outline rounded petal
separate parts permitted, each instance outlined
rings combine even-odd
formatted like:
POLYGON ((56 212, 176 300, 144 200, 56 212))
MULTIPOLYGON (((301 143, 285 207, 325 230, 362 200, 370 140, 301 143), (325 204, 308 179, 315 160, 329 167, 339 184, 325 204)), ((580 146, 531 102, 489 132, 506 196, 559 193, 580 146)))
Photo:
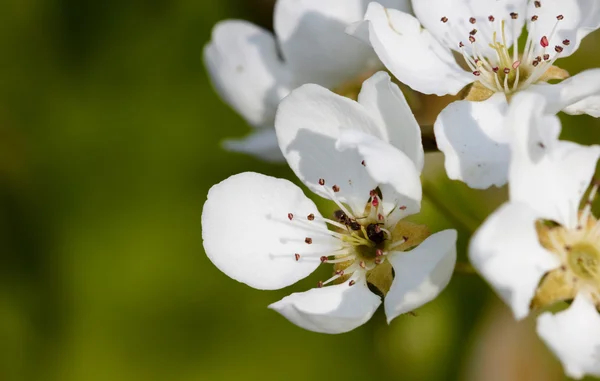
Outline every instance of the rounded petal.
MULTIPOLYGON (((526 9, 527 0, 419 0, 413 2, 414 11, 421 24, 439 41, 445 44, 448 48, 459 51, 459 43, 464 41, 466 49, 470 49, 470 44, 467 44, 470 31, 476 28, 479 35, 489 42, 493 41, 493 31, 500 33, 500 23, 489 23, 488 18, 491 14, 499 20, 506 19, 509 27, 505 28, 505 33, 509 46, 513 44, 513 30, 520 34, 524 23, 524 16, 520 17, 516 20, 512 20, 509 15, 512 12, 524 14, 526 9), (476 19, 475 25, 470 22, 471 16, 476 19), (448 18, 447 22, 440 22, 443 17, 448 18)), ((477 48, 487 56, 494 51, 485 44, 479 44, 477 48)))
POLYGON ((365 107, 372 116, 378 118, 380 125, 385 126, 390 143, 401 151, 412 160, 418 171, 422 171, 424 163, 424 154, 421 135, 421 130, 403 94, 397 85, 392 82, 387 72, 378 72, 364 82, 358 97, 358 102, 365 107))
POLYGON ((547 312, 538 317, 537 326, 537 333, 559 358, 568 376, 579 380, 586 375, 600 377, 600 314, 591 301, 585 295, 578 295, 567 310, 554 314, 547 312))
POLYGON ((528 13, 528 19, 537 14, 538 18, 535 23, 529 23, 528 28, 533 37, 534 42, 540 41, 543 36, 549 38, 549 47, 562 46, 563 50, 560 54, 561 57, 566 57, 574 53, 578 48, 583 38, 593 31, 600 27, 600 3, 596 0, 544 0, 541 7, 536 8, 533 1, 530 2, 528 13), (557 16, 562 15, 563 19, 557 24, 557 16), (568 45, 562 44, 567 38, 570 42, 568 45), (552 33, 556 24, 556 28, 553 34, 552 33))
POLYGON ((512 158, 509 172, 510 192, 510 199, 526 203, 544 218, 556 221, 569 228, 575 228, 577 224, 579 205, 583 195, 591 182, 600 153, 600 146, 583 146, 571 142, 558 140, 560 129, 560 122, 555 115, 544 115, 545 99, 538 94, 522 93, 514 97, 507 118, 507 124, 512 130, 511 154, 512 158))
POLYGON ((304 195, 300 188, 288 181, 250 172, 233 176, 214 186, 210 190, 202 212, 202 235, 205 252, 211 261, 228 276, 257 289, 278 289, 290 285, 312 273, 320 265, 318 259, 302 259, 304 255, 317 252, 327 252, 337 249, 339 245, 326 231, 326 225, 317 218, 309 223, 305 217, 312 213, 317 217, 321 217, 314 203, 304 195), (306 236, 312 238, 312 244, 305 243, 306 236), (293 213, 295 220, 289 221, 288 213, 293 213), (300 260, 296 260, 295 253, 300 254, 300 260))
POLYGON ((213 29, 211 42, 204 47, 204 61, 215 89, 226 102, 246 119, 248 123, 254 126, 272 126, 276 108, 280 100, 289 92, 288 83, 288 75, 283 64, 278 56, 276 44, 273 35, 269 32, 259 27, 247 22, 239 20, 231 20, 218 23, 213 29))
POLYGON ((598 100, 600 96, 600 69, 591 69, 580 73, 557 84, 540 84, 531 86, 527 91, 537 93, 543 96, 546 100, 545 113, 550 114, 555 114, 562 110, 568 111, 570 109, 585 106, 579 113, 583 112, 590 113, 590 115, 598 117, 598 104, 590 103, 590 101, 598 100), (590 112, 586 111, 590 108, 590 112))
POLYGON ((411 251, 405 252, 395 252, 388 255, 395 272, 395 276, 389 292, 385 299, 385 311, 388 323, 401 314, 409 312, 427 303, 437 297, 442 290, 447 286, 454 271, 456 259, 456 248, 457 232, 453 230, 446 230, 432 235, 411 251))
POLYGON ((350 331, 362 325, 368 321, 381 303, 380 297, 374 294, 369 289, 364 279, 351 286, 346 282, 342 284, 312 289, 305 292, 292 294, 275 303, 268 307, 277 311, 294 324, 308 330, 321 333, 336 334, 350 331))
POLYGON ((508 145, 509 135, 504 123, 506 111, 508 107, 504 94, 496 93, 489 99, 481 102, 457 101, 450 104, 439 115, 434 125, 434 131, 438 148, 445 154, 445 167, 449 178, 462 181, 472 188, 484 189, 493 185, 500 186, 506 184, 510 154, 508 145))
POLYGON ((492 286, 503 300, 510 306, 516 319, 522 319, 528 315, 530 303, 535 293, 540 280, 545 273, 560 266, 560 262, 556 257, 541 246, 535 226, 535 222, 540 217, 526 204, 515 202, 510 202, 503 205, 489 217, 473 236, 469 248, 469 256, 473 265, 492 286))
POLYGON ((247 137, 240 139, 229 139, 223 142, 224 148, 230 151, 250 154, 269 162, 285 162, 285 161, 278 144, 275 130, 270 128, 260 129, 253 132, 247 137))
POLYGON ((335 94, 320 86, 308 84, 295 90, 281 102, 277 113, 275 126, 280 147, 283 154, 291 168, 302 181, 314 192, 326 198, 330 198, 329 194, 319 183, 319 179, 324 179, 327 187, 338 185, 341 191, 337 194, 338 198, 353 205, 359 205, 363 208, 369 197, 369 192, 377 185, 368 175, 361 163, 363 159, 356 149, 340 152, 334 147, 343 131, 360 131, 386 141, 386 130, 376 122, 359 103, 335 94))
MULTIPOLYGON (((382 200, 386 210, 399 210, 396 206, 402 205, 406 207, 402 212, 406 215, 418 213, 422 197, 422 190, 419 173, 411 159, 402 152, 391 145, 370 135, 357 131, 345 131, 336 143, 336 148, 341 151, 356 150, 364 160, 363 167, 376 185, 390 185, 381 189, 388 191, 382 194, 382 200)), ((364 204, 359 206, 364 208, 364 204)))
POLYGON ((594 95, 585 98, 563 109, 564 112, 571 115, 579 115, 586 114, 596 118, 600 118, 600 95, 594 95))
MULTIPOLYGON (((427 30, 423 30, 418 20, 410 14, 393 9, 385 8, 377 3, 370 3, 363 22, 368 23, 369 41, 380 59, 386 67, 395 77, 415 90, 423 93, 440 95, 456 94, 466 85, 474 81, 474 76, 460 68, 451 52, 436 41, 427 30)), ((365 27, 361 25, 355 25, 351 28, 357 33, 359 38, 364 35, 365 27)))

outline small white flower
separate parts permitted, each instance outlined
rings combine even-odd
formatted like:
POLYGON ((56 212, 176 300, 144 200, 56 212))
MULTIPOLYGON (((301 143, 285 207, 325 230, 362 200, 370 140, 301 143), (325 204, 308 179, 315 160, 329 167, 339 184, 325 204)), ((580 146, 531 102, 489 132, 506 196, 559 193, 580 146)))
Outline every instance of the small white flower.
MULTIPOLYGON (((275 7, 274 18, 275 36, 269 31, 243 20, 229 20, 218 23, 213 29, 212 40, 204 47, 204 60, 215 88, 223 99, 257 130, 244 139, 226 141, 226 148, 235 151, 250 153, 270 161, 283 161, 273 128, 276 106, 293 89, 305 83, 315 83, 340 92, 352 92, 359 88, 362 81, 381 68, 382 64, 370 48, 343 32, 349 24, 361 19, 367 4, 362 0, 278 0, 275 7)), ((384 0, 385 5, 404 10, 410 10, 409 0, 384 0)))
POLYGON ((419 92, 438 95, 455 94, 464 89, 468 96, 463 100, 452 103, 442 111, 435 122, 434 129, 438 146, 445 155, 445 167, 450 178, 463 181, 473 188, 486 188, 492 185, 500 186, 506 183, 509 162, 508 133, 504 126, 504 118, 511 98, 514 94, 526 89, 540 93, 549 99, 549 114, 561 110, 573 114, 586 113, 596 117, 600 116, 598 102, 600 94, 600 69, 584 72, 555 85, 545 83, 551 79, 565 79, 569 74, 553 65, 556 60, 574 53, 585 36, 600 26, 600 2, 596 0, 420 0, 412 2, 416 16, 374 3, 369 5, 364 21, 351 26, 348 31, 360 38, 369 41, 384 64, 399 80, 419 92), (526 41, 523 45, 517 42, 525 24, 528 32, 526 41), (457 62, 454 53, 461 57, 457 62))
POLYGON ((510 143, 511 161, 509 172, 509 201, 491 215, 474 236, 470 245, 470 257, 473 264, 512 309, 517 320, 526 317, 530 310, 545 307, 561 301, 574 301, 567 310, 556 314, 544 313, 538 318, 538 333, 560 359, 568 376, 579 378, 586 374, 600 376, 600 315, 597 309, 600 305, 600 222, 591 213, 591 200, 595 195, 597 187, 592 188, 588 201, 580 212, 580 203, 593 175, 600 152, 600 146, 581 146, 575 143, 558 140, 561 127, 557 116, 544 114, 546 100, 541 95, 525 93, 516 96, 507 116, 507 127, 514 136, 510 143))
POLYGON ((204 249, 213 263, 230 277, 258 289, 277 289, 290 285, 312 273, 322 263, 334 264, 333 276, 307 292, 293 294, 269 306, 299 326, 316 332, 342 333, 360 326, 370 318, 381 303, 380 293, 385 295, 385 311, 389 322, 400 314, 411 311, 436 297, 450 281, 456 258, 456 230, 447 230, 429 236, 426 227, 401 220, 405 217, 419 212, 422 195, 420 176, 424 157, 419 128, 402 94, 386 73, 380 71, 364 83, 357 102, 335 94, 317 85, 305 85, 292 92, 280 105, 275 123, 280 147, 290 166, 308 188, 336 204, 335 218, 325 218, 297 186, 288 181, 253 173, 235 175, 211 188, 202 215, 204 249))

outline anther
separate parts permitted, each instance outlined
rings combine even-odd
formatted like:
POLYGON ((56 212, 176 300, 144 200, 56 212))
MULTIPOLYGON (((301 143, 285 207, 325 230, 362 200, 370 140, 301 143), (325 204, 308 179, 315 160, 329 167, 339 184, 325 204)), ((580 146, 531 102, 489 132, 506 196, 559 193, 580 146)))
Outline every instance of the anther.
POLYGON ((543 36, 540 41, 540 45, 545 48, 549 46, 549 42, 547 37, 545 36, 543 36))
POLYGON ((375 226, 374 230, 376 234, 379 234, 381 231, 381 227, 379 225, 375 225, 375 226))
POLYGON ((555 45, 555 50, 557 53, 561 53, 563 51, 563 47, 562 47, 558 45, 556 47, 555 45))
POLYGON ((319 281, 317 284, 317 288, 322 288, 323 286, 323 281, 319 281))
POLYGON ((376 190, 370 190, 369 194, 371 198, 372 197, 375 197, 377 194, 376 190))
POLYGON ((325 184, 325 180, 322 178, 321 177, 318 181, 319 185, 324 186, 325 184))
POLYGON ((401 210, 406 210, 407 208, 407 206, 403 205, 398 208, 401 210))
POLYGON ((543 149, 547 148, 546 147, 542 142, 538 142, 538 146, 543 149))
POLYGON ((335 274, 339 276, 343 276, 344 275, 344 271, 342 270, 337 270, 336 269, 335 274))
POLYGON ((308 244, 312 244, 312 238, 308 237, 305 238, 305 243, 308 244))
POLYGON ((459 42, 459 48, 460 48, 464 47, 464 43, 462 42, 463 41, 459 42))
POLYGON ((481 72, 479 71, 473 71, 473 75, 478 76, 482 75, 481 74, 481 72))
POLYGON ((471 24, 475 24, 476 22, 476 18, 472 17, 469 19, 469 21, 471 24))
POLYGON ((559 15, 555 18, 558 18, 556 19, 560 21, 564 19, 564 17, 561 13, 561 15, 559 15))
POLYGON ((515 12, 511 12, 510 15, 513 20, 514 20, 518 19, 518 15, 519 17, 518 13, 515 12))
POLYGON ((475 35, 477 33, 477 29, 474 29, 469 32, 471 36, 472 35, 475 35))
POLYGON ((534 1, 534 4, 536 8, 540 8, 541 6, 541 1, 534 1))
POLYGON ((499 67, 493 67, 492 70, 494 73, 498 73, 499 71, 499 67))
POLYGON ((320 259, 321 263, 326 263, 328 260, 327 256, 321 256, 320 259))
POLYGON ((288 213, 288 214, 287 216, 290 221, 293 220, 293 216, 294 217, 292 213, 288 213))
POLYGON ((383 250, 379 249, 376 249, 375 254, 378 257, 383 256, 384 252, 383 254, 383 250))
POLYGON ((364 269, 366 268, 366 265, 364 261, 360 261, 359 266, 364 269))
POLYGON ((539 61, 535 60, 532 62, 532 66, 537 67, 539 65, 539 61))
POLYGON ((373 197, 372 201, 372 205, 375 207, 377 207, 379 205, 379 201, 377 197, 375 197, 377 196, 373 197))
POLYGON ((534 59, 539 63, 542 61, 542 57, 540 56, 538 56, 534 59))
POLYGON ((550 56, 549 54, 544 54, 543 57, 544 60, 547 61, 549 60, 550 56))
POLYGON ((488 16, 488 20, 491 22, 494 22, 495 21, 495 17, 493 15, 489 15, 491 16, 488 16))
POLYGON ((361 165, 366 166, 365 161, 366 160, 362 160, 361 163, 361 165))
POLYGON ((383 221, 384 220, 384 216, 382 214, 378 214, 378 220, 383 221))
POLYGON ((511 70, 508 68, 504 68, 503 72, 505 73, 503 74, 509 74, 511 70))
POLYGON ((441 18, 441 22, 446 23, 448 22, 448 18, 444 16, 444 17, 441 18))
POLYGON ((299 261, 300 257, 301 257, 300 254, 297 253, 293 256, 295 256, 295 260, 298 261, 299 261))
POLYGON ((312 213, 308 215, 307 218, 309 221, 313 221, 315 218, 314 213, 313 215, 312 213))
POLYGON ((334 185, 332 188, 333 191, 337 193, 338 191, 339 193, 340 189, 338 185, 334 185))
POLYGON ((520 65, 522 63, 518 60, 516 61, 512 64, 512 68, 516 70, 520 65))
POLYGON ((568 46, 570 45, 570 40, 566 39, 562 41, 563 45, 568 46))
POLYGON ((352 279, 349 283, 349 286, 353 286, 356 282, 353 280, 352 279))
POLYGON ((531 17, 531 21, 534 22, 538 20, 540 18, 536 15, 534 15, 531 17))
POLYGON ((469 40, 472 44, 473 43, 476 41, 475 37, 471 35, 470 37, 469 35, 469 40))

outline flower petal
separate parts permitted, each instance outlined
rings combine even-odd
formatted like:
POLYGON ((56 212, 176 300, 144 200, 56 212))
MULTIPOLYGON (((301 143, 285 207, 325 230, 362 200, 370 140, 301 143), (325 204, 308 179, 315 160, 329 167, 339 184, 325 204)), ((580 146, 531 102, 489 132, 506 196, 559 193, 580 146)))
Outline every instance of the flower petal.
POLYGON ((600 27, 600 3, 596 0, 544 0, 541 7, 536 8, 533 1, 530 2, 528 13, 528 19, 537 14, 538 18, 535 23, 529 23, 528 28, 532 36, 534 42, 539 42, 544 35, 548 38, 549 46, 553 48, 558 45, 563 47, 563 51, 559 54, 562 58, 574 53, 578 48, 583 38, 593 31, 600 27), (557 24, 557 16, 562 15, 563 19, 557 24), (570 42, 568 45, 562 44, 567 38, 570 42), (556 24, 556 28, 553 34, 552 33, 556 24))
POLYGON ((374 117, 379 118, 379 124, 385 126, 389 140, 392 145, 400 150, 410 158, 419 172, 422 171, 424 162, 424 154, 421 136, 421 130, 403 94, 397 85, 391 82, 389 74, 385 72, 378 72, 363 83, 362 88, 358 97, 358 102, 364 106, 370 113, 374 117))
POLYGON ((370 177, 361 163, 363 159, 356 149, 340 152, 334 147, 343 131, 357 130, 386 141, 386 130, 376 122, 359 103, 335 94, 320 86, 308 84, 295 90, 281 102, 277 113, 275 125, 278 139, 281 150, 291 168, 296 174, 311 190, 325 198, 330 198, 329 194, 319 183, 319 179, 324 179, 327 187, 338 185, 341 191, 336 194, 338 198, 354 207, 359 205, 363 208, 369 197, 369 192, 377 186, 370 177))
POLYGON ((579 295, 567 310, 554 314, 548 312, 541 315, 537 322, 537 333, 559 358, 568 376, 577 379, 589 375, 600 377, 600 315, 597 309, 585 295, 579 295))
MULTIPOLYGON (((423 93, 440 95, 456 94, 466 85, 474 81, 474 76, 460 68, 450 51, 438 43, 427 30, 422 30, 418 20, 409 14, 393 9, 384 8, 380 3, 370 3, 363 22, 369 24, 369 41, 380 59, 386 67, 395 77, 415 90, 423 93)), ((355 32, 359 38, 364 38, 365 27, 360 24, 351 26, 348 30, 349 33, 355 32)))
POLYGON ((579 205, 582 197, 590 183, 600 154, 600 146, 583 146, 567 141, 559 141, 560 122, 555 115, 544 115, 545 105, 545 98, 539 95, 525 92, 514 96, 507 118, 507 126, 510 126, 512 136, 511 153, 512 159, 509 172, 510 192, 510 199, 528 204, 544 218, 556 221, 569 228, 575 228, 577 224, 579 205))
POLYGON ((313 258, 302 258, 312 253, 330 252, 338 248, 339 244, 328 234, 324 222, 319 221, 320 215, 314 203, 304 195, 300 188, 288 181, 250 172, 233 176, 214 186, 210 190, 202 212, 202 232, 204 248, 209 259, 222 271, 230 277, 257 289, 276 289, 288 286, 312 273, 319 266, 318 254, 313 258), (318 218, 309 222, 305 217, 312 213, 318 218), (312 245, 305 242, 306 236, 312 238, 312 245), (294 213, 293 221, 288 220, 288 213, 294 213), (298 261, 295 257, 296 253, 301 254, 298 261))
POLYGON ((450 104, 440 113, 434 125, 434 130, 438 147, 445 154, 445 167, 449 178, 463 181, 472 188, 485 189, 492 185, 499 186, 506 184, 510 155, 508 144, 509 136, 504 124, 506 111, 508 107, 504 93, 496 93, 489 99, 481 102, 457 101, 450 104))
POLYGON ((283 64, 278 57, 277 48, 273 35, 267 31, 248 22, 239 20, 231 20, 218 23, 213 29, 211 42, 204 47, 204 60, 215 89, 226 102, 246 119, 248 123, 254 126, 261 126, 272 127, 277 104, 290 90, 288 86, 288 74, 283 64))
POLYGON ((362 325, 368 321, 381 303, 380 297, 374 294, 369 289, 364 279, 351 286, 346 282, 342 284, 312 289, 305 292, 292 294, 275 303, 268 307, 277 311, 294 324, 308 330, 321 333, 336 334, 350 331, 362 325))
POLYGON ((589 113, 590 115, 598 117, 598 104, 588 103, 591 101, 597 100, 600 95, 600 69, 591 69, 580 73, 557 84, 539 84, 531 86, 527 91, 538 93, 545 97, 547 102, 545 110, 546 114, 555 114, 564 109, 565 111, 572 110, 589 113), (591 112, 587 112, 588 108, 591 112), (584 106, 583 108, 577 108, 584 106))
POLYGON ((388 258, 394 268, 395 274, 394 280, 385 300, 385 311, 388 323, 401 314, 409 312, 427 303, 437 297, 449 282, 454 270, 456 259, 456 248, 457 232, 453 230, 446 230, 432 235, 411 251, 390 253, 388 258))
POLYGON ((585 98, 563 109, 564 112, 571 115, 579 115, 586 114, 596 118, 600 118, 600 95, 593 95, 585 98))
POLYGON ((285 162, 285 161, 278 144, 276 134, 274 128, 267 128, 254 131, 247 137, 240 139, 229 139, 223 142, 224 148, 230 151, 246 153, 251 154, 266 161, 273 162, 285 162))
MULTIPOLYGON (((357 131, 347 131, 342 133, 336 144, 336 148, 341 151, 356 150, 364 160, 364 168, 370 177, 377 186, 384 185, 389 185, 389 187, 382 187, 382 200, 384 204, 384 209, 397 212, 400 217, 396 216, 397 219, 419 212, 422 195, 422 191, 419 172, 410 158, 390 144, 365 133, 357 131), (402 211, 397 207, 401 205, 405 207, 402 211)), ((364 209, 364 202, 360 207, 364 209)))
POLYGON ((535 293, 540 280, 545 273, 558 267, 560 263, 556 257, 541 246, 535 226, 535 222, 540 216, 526 204, 515 202, 510 202, 505 204, 493 213, 475 233, 470 243, 469 250, 469 256, 473 265, 492 286, 503 300, 510 306, 516 319, 522 319, 528 315, 530 303, 535 293))
MULTIPOLYGON (((414 12, 421 23, 436 39, 455 51, 459 51, 459 42, 465 42, 465 49, 470 49, 470 44, 468 44, 469 32, 475 28, 478 36, 482 36, 483 40, 492 42, 494 30, 500 33, 500 22, 490 23, 487 18, 492 15, 499 19, 508 20, 505 34, 509 47, 513 42, 514 32, 519 35, 524 24, 524 17, 522 16, 513 21, 509 15, 512 12, 524 15, 526 8, 527 0, 419 0, 413 2, 414 12), (471 16, 475 19, 475 25, 470 22, 471 16), (441 22, 442 17, 448 18, 447 22, 441 22)), ((478 50, 487 56, 494 51, 485 44, 478 44, 478 50)))

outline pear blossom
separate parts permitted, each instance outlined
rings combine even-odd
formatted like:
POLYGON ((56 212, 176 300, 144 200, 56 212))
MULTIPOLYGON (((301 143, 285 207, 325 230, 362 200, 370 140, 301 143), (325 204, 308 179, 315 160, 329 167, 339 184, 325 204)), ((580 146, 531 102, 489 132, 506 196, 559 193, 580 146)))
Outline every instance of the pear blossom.
POLYGON ((438 148, 444 153, 446 172, 451 179, 459 180, 476 189, 503 185, 507 181, 509 157, 509 134, 504 121, 512 96, 524 90, 533 91, 552 99, 550 107, 572 114, 587 114, 600 117, 600 70, 588 70, 569 78, 569 74, 555 65, 558 59, 569 56, 575 52, 586 35, 600 27, 600 2, 596 0, 413 0, 414 16, 401 10, 388 8, 378 2, 370 4, 363 20, 348 27, 348 32, 370 43, 388 70, 402 82, 419 92, 438 95, 461 94, 463 99, 450 104, 438 115, 434 128, 438 148), (521 44, 519 38, 525 26, 526 36, 521 44), (556 84, 548 84, 548 80, 565 80, 556 84))
POLYGON ((584 196, 591 180, 600 154, 600 146, 583 146, 558 139, 561 128, 558 117, 544 113, 546 100, 542 95, 522 93, 516 96, 509 110, 507 125, 514 138, 510 141, 511 157, 509 172, 509 201, 492 214, 474 235, 470 245, 470 259, 476 268, 511 308, 517 320, 526 317, 532 310, 552 306, 562 302, 573 302, 564 310, 558 313, 544 312, 537 319, 537 333, 561 361, 569 377, 580 378, 587 374, 600 376, 600 244, 600 222, 591 212, 591 203, 599 188, 593 185, 586 200, 584 196))
MULTIPOLYGON (((274 12, 274 34, 249 22, 241 20, 228 20, 220 22, 213 28, 211 41, 204 47, 204 61, 213 84, 222 99, 244 118, 255 130, 245 138, 225 141, 225 147, 230 150, 252 154, 269 161, 283 161, 277 142, 273 126, 277 105, 291 90, 305 83, 317 83, 344 95, 356 92, 364 80, 383 67, 370 47, 365 45, 343 32, 349 24, 362 19, 367 3, 363 0, 277 0, 274 12)), ((407 11, 411 10, 409 0, 383 0, 384 5, 407 11)))
POLYGON ((332 276, 306 292, 294 293, 268 306, 295 324, 310 331, 335 334, 349 331, 367 322, 385 298, 384 306, 388 322, 434 299, 449 283, 456 259, 456 230, 445 230, 431 235, 426 227, 402 219, 419 212, 422 193, 420 178, 424 158, 420 129, 401 92, 386 72, 379 72, 365 82, 356 101, 340 96, 318 85, 308 84, 295 90, 280 103, 275 122, 279 146, 292 170, 311 191, 331 201, 336 210, 331 218, 323 216, 300 188, 289 181, 250 172, 234 175, 211 188, 202 213, 203 241, 206 254, 217 267, 230 277, 257 289, 271 290, 286 287, 309 275, 321 264, 333 264, 332 276))

